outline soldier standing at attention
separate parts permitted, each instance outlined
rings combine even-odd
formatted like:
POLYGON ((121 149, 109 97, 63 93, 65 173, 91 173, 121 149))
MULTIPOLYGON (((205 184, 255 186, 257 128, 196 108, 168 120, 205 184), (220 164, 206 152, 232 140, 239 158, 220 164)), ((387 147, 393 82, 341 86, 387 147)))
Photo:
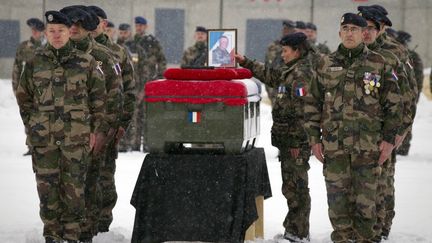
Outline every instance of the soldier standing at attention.
POLYGON ((305 103, 305 125, 312 151, 316 158, 324 164, 323 173, 325 177, 330 219, 333 229, 331 236, 332 242, 372 242, 375 236, 374 227, 376 223, 376 204, 377 184, 381 165, 389 158, 394 147, 396 134, 401 121, 401 114, 400 91, 392 71, 382 56, 367 49, 362 42, 362 37, 367 24, 365 19, 353 13, 346 13, 341 17, 339 35, 342 41, 336 52, 321 58, 317 71, 317 78, 312 81, 305 103))
MULTIPOLYGON (((269 45, 265 56, 265 65, 268 67, 272 67, 273 69, 277 69, 282 66, 285 65, 281 56, 282 50, 282 48, 280 44, 280 39, 276 40, 269 45)), ((295 32, 295 22, 294 22, 290 20, 285 20, 282 24, 282 33, 281 38, 289 34, 291 34, 295 32)), ((271 103, 272 104, 273 104, 277 94, 277 90, 272 88, 267 85, 265 85, 266 90, 271 103)))
POLYGON ((194 45, 188 48, 184 53, 182 58, 181 65, 183 67, 201 67, 206 66, 207 60, 207 32, 206 28, 201 26, 197 26, 196 29, 194 37, 195 41, 196 41, 194 45))
POLYGON ((71 23, 68 17, 60 12, 50 11, 45 13, 47 24, 46 36, 48 41, 47 46, 37 51, 32 59, 28 61, 20 80, 16 94, 21 116, 24 124, 27 129, 27 144, 32 146, 33 169, 36 175, 37 187, 40 200, 40 215, 44 225, 43 233, 46 243, 73 242, 77 242, 80 236, 81 230, 80 226, 84 218, 85 205, 84 194, 84 182, 87 171, 89 152, 98 153, 103 145, 103 134, 109 130, 104 120, 105 98, 105 85, 102 72, 98 68, 96 61, 92 56, 73 48, 69 40, 71 23))
POLYGON ((279 159, 281 163, 282 179, 283 183, 282 188, 282 192, 286 199, 289 207, 288 213, 283 223, 285 229, 284 238, 292 242, 304 242, 309 241, 309 218, 311 207, 311 201, 308 184, 308 171, 310 167, 308 162, 311 155, 306 133, 303 127, 304 119, 304 103, 303 98, 308 91, 309 84, 315 77, 315 73, 308 57, 309 46, 306 35, 302 33, 293 33, 285 36, 281 39, 280 43, 282 47, 282 57, 285 64, 277 69, 251 60, 238 54, 235 56, 241 66, 250 69, 255 77, 272 87, 277 88, 278 92, 272 110, 273 124, 271 132, 272 141, 272 145, 278 148, 280 152, 279 159))
POLYGON ((116 31, 115 26, 113 22, 109 21, 108 20, 106 26, 105 31, 105 33, 113 42, 115 37, 116 31))
POLYGON ((120 46, 125 46, 125 43, 128 41, 132 40, 132 34, 130 25, 125 23, 123 23, 119 25, 118 30, 117 44, 122 45, 120 46))
POLYGON ((107 16, 104 10, 96 6, 89 6, 88 8, 94 12, 99 19, 99 25, 91 34, 97 42, 105 46, 111 50, 116 58, 119 61, 119 65, 115 67, 121 75, 123 83, 122 82, 123 91, 122 89, 123 99, 122 111, 118 115, 118 127, 113 129, 112 133, 116 134, 107 144, 106 156, 100 168, 100 177, 98 183, 102 192, 100 200, 101 204, 99 209, 100 213, 98 222, 99 232, 109 232, 109 227, 113 219, 112 211, 117 201, 117 196, 114 177, 116 166, 115 160, 118 158, 117 149, 117 145, 119 141, 123 136, 131 121, 135 106, 135 85, 133 65, 125 48, 113 42, 104 32, 107 22, 107 16))
POLYGON ((306 26, 306 34, 310 43, 317 48, 320 54, 330 54, 331 52, 329 48, 326 44, 327 43, 317 43, 317 28, 315 24, 311 23, 307 23, 306 26))
MULTIPOLYGON (((17 88, 20 77, 28 60, 32 58, 36 49, 42 47, 43 33, 45 27, 44 23, 40 20, 36 18, 31 18, 27 20, 27 24, 31 30, 31 35, 30 39, 23 42, 17 48, 15 60, 13 66, 12 78, 12 82, 13 92, 15 93, 17 88)), ((31 155, 30 146, 24 156, 31 155)))
MULTIPOLYGON (((107 93, 106 104, 105 119, 109 126, 109 129, 104 140, 105 144, 113 139, 115 135, 115 131, 119 125, 119 120, 118 116, 122 111, 122 96, 121 92, 122 86, 122 81, 118 66, 117 60, 112 56, 112 52, 106 47, 98 43, 90 36, 90 32, 96 30, 100 21, 95 14, 85 6, 79 5, 65 7, 59 11, 64 13, 72 20, 71 33, 71 40, 73 45, 79 50, 86 52, 93 56, 98 64, 98 68, 105 74, 105 88, 107 93)), ((106 145, 100 154, 91 156, 91 162, 88 169, 88 175, 86 181, 86 220, 82 227, 83 231, 79 240, 86 242, 91 241, 92 237, 99 232, 98 222, 99 220, 99 205, 102 191, 101 193, 98 182, 100 175, 100 169, 104 162, 106 151, 106 145)))

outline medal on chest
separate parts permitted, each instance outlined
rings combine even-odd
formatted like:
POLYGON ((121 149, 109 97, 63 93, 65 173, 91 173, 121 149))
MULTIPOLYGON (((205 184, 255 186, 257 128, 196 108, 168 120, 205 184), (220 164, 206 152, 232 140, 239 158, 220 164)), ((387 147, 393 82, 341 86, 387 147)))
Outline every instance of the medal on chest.
POLYGON ((380 87, 381 87, 381 85, 380 81, 381 77, 380 75, 368 72, 365 72, 364 75, 363 79, 364 85, 364 90, 367 95, 373 94, 377 95, 380 87))

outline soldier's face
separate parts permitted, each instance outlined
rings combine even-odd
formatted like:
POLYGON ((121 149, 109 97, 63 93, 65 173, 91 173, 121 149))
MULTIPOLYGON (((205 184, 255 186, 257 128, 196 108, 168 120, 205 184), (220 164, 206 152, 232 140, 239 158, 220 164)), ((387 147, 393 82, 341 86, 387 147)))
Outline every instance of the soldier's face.
POLYGON ((207 33, 205 32, 197 31, 199 32, 195 32, 195 40, 198 42, 205 42, 207 39, 207 33))
POLYGON ((33 28, 31 30, 31 37, 32 35, 33 39, 38 40, 40 40, 43 34, 44 33, 33 28))
POLYGON ((283 26, 282 32, 282 36, 284 36, 295 32, 295 29, 294 28, 290 28, 286 26, 283 26))
POLYGON ((136 33, 141 34, 145 33, 146 29, 147 29, 147 25, 141 24, 135 24, 135 29, 136 33))
POLYGON ((129 38, 130 38, 131 34, 131 31, 129 30, 119 30, 119 39, 121 39, 125 40, 129 38))
POLYGON ((375 24, 371 21, 367 20, 367 26, 365 32, 364 30, 363 40, 366 45, 372 44, 376 39, 378 35, 378 31, 376 28, 375 24))
POLYGON ((351 49, 355 48, 360 45, 363 41, 363 36, 364 32, 362 28, 358 26, 350 24, 347 24, 340 27, 339 35, 342 43, 346 48, 351 49))
POLYGON ((103 33, 104 33, 105 30, 107 26, 107 20, 103 19, 100 17, 98 17, 99 21, 99 23, 96 29, 92 31, 91 32, 91 36, 94 38, 98 36, 103 33))
POLYGON ((116 31, 115 29, 111 27, 107 27, 105 33, 110 37, 108 38, 113 39, 116 32, 116 31))
POLYGON ((70 31, 68 27, 62 24, 47 24, 47 27, 45 33, 48 43, 56 49, 60 49, 62 47, 68 42, 71 35, 70 36, 70 31))
POLYGON ((73 40, 77 40, 76 41, 84 39, 88 34, 88 31, 81 27, 80 23, 75 23, 71 25, 70 31, 71 37, 69 37, 73 40))
POLYGON ((296 50, 289 46, 282 46, 282 51, 281 56, 284 61, 284 63, 288 63, 293 60, 299 57, 300 55, 300 51, 298 49, 296 50))
POLYGON ((219 39, 219 45, 222 49, 226 49, 228 46, 228 39, 224 37, 223 37, 219 39))

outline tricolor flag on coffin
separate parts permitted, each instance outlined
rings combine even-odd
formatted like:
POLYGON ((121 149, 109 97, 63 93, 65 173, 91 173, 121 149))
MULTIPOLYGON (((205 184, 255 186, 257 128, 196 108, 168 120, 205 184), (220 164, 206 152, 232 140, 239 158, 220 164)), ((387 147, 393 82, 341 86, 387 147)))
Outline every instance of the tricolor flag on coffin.
POLYGON ((210 49, 208 53, 209 55, 209 66, 220 67, 234 67, 235 65, 234 59, 236 40, 236 32, 231 30, 209 31, 209 47, 210 49))
POLYGON ((191 111, 190 113, 189 111, 188 118, 189 122, 194 123, 200 123, 201 121, 201 112, 199 111, 191 111))

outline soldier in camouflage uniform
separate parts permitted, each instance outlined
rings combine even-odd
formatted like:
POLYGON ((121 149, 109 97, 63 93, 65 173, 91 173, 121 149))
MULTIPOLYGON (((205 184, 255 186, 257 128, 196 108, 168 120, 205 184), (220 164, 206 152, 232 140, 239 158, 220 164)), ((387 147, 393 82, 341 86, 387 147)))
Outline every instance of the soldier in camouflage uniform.
MULTIPOLYGON (((396 40, 407 48, 409 53, 409 56, 412 61, 414 74, 417 85, 418 93, 416 99, 416 104, 418 102, 423 85, 424 74, 423 73, 423 63, 421 59, 419 54, 414 50, 408 49, 408 43, 411 41, 411 35, 404 31, 398 31, 396 40)), ((412 129, 410 129, 407 134, 401 145, 397 150, 397 154, 402 155, 408 155, 410 147, 410 142, 412 138, 412 129)))
POLYGON ((118 31, 117 44, 121 45, 121 46, 125 47, 125 43, 128 41, 132 40, 132 34, 130 25, 125 23, 123 23, 119 25, 118 31))
POLYGON ((331 53, 330 49, 329 48, 326 44, 327 43, 317 43, 317 28, 315 24, 311 23, 307 23, 306 26, 306 34, 311 45, 315 46, 320 54, 324 54, 327 55, 331 53))
POLYGON ((141 145, 143 145, 143 150, 147 152, 146 141, 146 137, 144 129, 145 115, 145 106, 143 102, 145 82, 161 78, 166 68, 166 60, 161 46, 158 40, 152 34, 146 34, 147 24, 147 20, 144 18, 139 16, 135 18, 135 23, 136 33, 133 40, 126 42, 126 45, 132 54, 136 76, 136 92, 137 96, 136 109, 132 123, 135 133, 133 138, 129 139, 132 143, 132 151, 140 151, 141 145))
MULTIPOLYGON (((85 6, 80 5, 76 5, 63 8, 59 11, 66 14, 73 21, 71 29, 71 39, 74 47, 91 55, 95 58, 98 64, 98 68, 105 74, 105 86, 107 94, 105 118, 109 126, 109 130, 104 143, 108 143, 113 140, 115 136, 115 132, 119 125, 119 116, 122 112, 122 96, 121 92, 122 86, 122 80, 118 66, 119 65, 112 52, 106 47, 98 43, 89 35, 91 31, 95 31, 99 24, 99 20, 95 14, 85 6)), ((90 241, 95 234, 99 231, 98 225, 101 194, 102 193, 98 183, 100 176, 100 169, 104 163, 106 151, 106 145, 100 154, 91 156, 91 161, 86 182, 86 220, 82 227, 83 231, 80 240, 85 241, 90 241)))
MULTIPOLYGON (((23 42, 19 45, 16 51, 16 55, 13 66, 12 79, 12 83, 13 91, 15 94, 19 79, 21 75, 28 60, 32 58, 36 49, 37 48, 42 47, 43 36, 43 32, 45 28, 44 23, 40 20, 36 18, 31 18, 27 20, 27 24, 31 29, 31 35, 30 39, 23 42)), ((31 155, 30 147, 28 147, 28 151, 23 156, 31 155)))
POLYGON ((206 66, 207 62, 207 49, 208 51, 207 42, 207 32, 206 28, 201 26, 197 26, 196 29, 194 38, 196 42, 193 46, 190 47, 184 52, 181 63, 181 67, 202 67, 206 66))
POLYGON ((113 42, 116 34, 116 31, 114 23, 110 21, 107 21, 107 25, 105 29, 105 34, 109 37, 107 38, 111 39, 113 42))
POLYGON ((332 242, 372 242, 375 236, 374 227, 376 223, 376 203, 377 185, 380 172, 380 165, 390 157, 395 143, 395 135, 401 122, 401 113, 400 92, 396 80, 393 76, 391 67, 387 65, 385 59, 380 55, 367 49, 362 42, 363 31, 367 24, 363 18, 353 13, 347 13, 342 16, 339 34, 342 41, 336 52, 321 58, 317 71, 317 79, 313 80, 305 101, 305 125, 312 151, 316 158, 324 164, 323 172, 326 182, 330 221, 334 229, 331 235, 332 242))
POLYGON ((309 241, 309 218, 311 207, 311 201, 308 184, 308 177, 310 150, 306 133, 303 127, 304 119, 303 108, 303 97, 307 92, 310 81, 316 77, 310 61, 307 57, 309 49, 306 35, 302 33, 294 33, 285 36, 281 39, 280 43, 283 49, 282 55, 285 65, 275 69, 244 57, 240 55, 236 55, 240 65, 251 70, 254 76, 266 84, 272 87, 277 88, 278 92, 273 107, 272 114, 274 122, 272 128, 272 145, 276 147, 280 150, 279 160, 281 161, 282 181, 283 181, 282 192, 287 200, 289 211, 283 223, 285 230, 284 237, 292 242, 302 242, 309 241))
MULTIPOLYGON (((267 51, 265 57, 265 65, 274 69, 278 69, 280 67, 284 65, 283 60, 281 56, 282 50, 282 48, 280 44, 280 39, 275 41, 268 46, 267 51)), ((295 22, 294 22, 290 20, 285 20, 282 24, 283 28, 282 29, 282 37, 286 35, 291 34, 295 32, 295 22)), ((273 104, 275 100, 277 92, 277 90, 266 85, 265 87, 269 98, 271 102, 271 104, 273 104)))
POLYGON ((97 29, 91 33, 92 35, 97 42, 109 48, 119 62, 118 71, 121 74, 123 83, 122 87, 123 101, 122 112, 119 114, 118 119, 119 123, 117 128, 112 131, 116 135, 111 141, 107 141, 107 153, 103 163, 100 168, 99 187, 103 193, 101 194, 102 198, 98 201, 102 202, 99 209, 100 212, 98 226, 100 232, 105 232, 109 231, 109 227, 113 219, 112 211, 117 201, 117 196, 114 177, 116 166, 115 160, 118 158, 117 149, 117 145, 120 139, 122 138, 130 123, 135 109, 135 85, 133 65, 131 62, 128 52, 122 47, 111 40, 104 32, 105 26, 107 23, 107 16, 104 10, 96 6, 88 6, 99 17, 99 24, 97 29))
POLYGON ((40 200, 40 215, 44 224, 43 234, 47 243, 61 242, 65 240, 76 243, 80 236, 81 230, 80 225, 84 219, 85 204, 84 195, 84 181, 86 177, 88 162, 87 158, 90 152, 98 153, 103 145, 104 135, 108 128, 103 115, 105 107, 105 94, 104 78, 95 60, 91 55, 74 49, 69 40, 70 35, 69 28, 71 23, 67 16, 55 11, 46 11, 48 45, 36 51, 34 57, 27 62, 17 88, 16 95, 22 119, 27 130, 27 144, 33 147, 32 155, 33 169, 36 175, 37 187, 40 200))

